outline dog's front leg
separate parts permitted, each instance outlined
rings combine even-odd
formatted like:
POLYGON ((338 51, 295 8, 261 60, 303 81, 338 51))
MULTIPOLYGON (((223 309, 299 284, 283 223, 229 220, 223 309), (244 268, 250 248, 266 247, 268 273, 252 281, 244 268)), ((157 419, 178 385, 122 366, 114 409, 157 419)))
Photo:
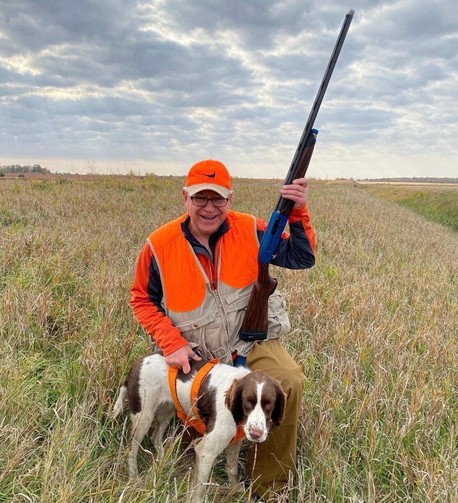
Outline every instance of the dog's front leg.
POLYGON ((226 450, 226 461, 227 465, 226 468, 228 477, 228 481, 230 486, 235 486, 238 481, 238 463, 241 445, 241 441, 236 443, 228 446, 226 450))
POLYGON ((214 435, 215 432, 211 432, 210 434, 204 435, 195 447, 196 459, 196 465, 194 477, 194 482, 193 495, 191 499, 191 503, 200 503, 203 499, 205 491, 205 484, 208 482, 213 465, 216 458, 225 448, 229 441, 222 440, 220 436, 214 435))

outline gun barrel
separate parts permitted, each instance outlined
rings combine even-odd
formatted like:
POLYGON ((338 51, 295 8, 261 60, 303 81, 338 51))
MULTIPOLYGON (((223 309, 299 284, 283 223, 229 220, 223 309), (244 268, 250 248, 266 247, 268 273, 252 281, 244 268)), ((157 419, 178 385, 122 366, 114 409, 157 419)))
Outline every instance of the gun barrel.
POLYGON ((293 158, 289 172, 285 180, 285 184, 289 184, 295 179, 305 175, 305 173, 297 173, 297 166, 302 156, 302 152, 305 148, 308 139, 312 133, 313 126, 322 102, 330 80, 335 67, 348 31, 354 15, 354 11, 352 8, 346 16, 342 26, 324 75, 316 96, 296 151, 293 158))

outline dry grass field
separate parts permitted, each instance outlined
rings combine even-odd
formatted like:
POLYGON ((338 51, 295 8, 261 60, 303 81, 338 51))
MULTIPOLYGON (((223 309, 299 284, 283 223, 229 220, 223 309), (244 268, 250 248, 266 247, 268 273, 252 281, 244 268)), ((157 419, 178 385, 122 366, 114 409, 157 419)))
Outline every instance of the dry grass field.
MULTIPOLYGON (((288 305, 293 329, 285 341, 306 374, 299 443, 299 473, 291 488, 290 502, 407 503, 456 503, 458 499, 458 305, 458 233, 355 185, 313 180, 308 197, 318 238, 317 265, 309 271, 287 271, 272 267, 288 305)), ((140 454, 142 479, 129 483, 126 468, 127 431, 122 421, 112 422, 109 414, 119 386, 134 359, 149 349, 127 303, 136 257, 149 231, 183 211, 180 190, 183 179, 151 176, 143 178, 95 177, 91 180, 57 178, 48 180, 0 179, 0 502, 88 503, 93 502, 186 502, 192 454, 170 437, 163 458, 157 459, 147 443, 140 454)), ((234 208, 267 218, 277 198, 278 182, 236 179, 234 208)), ((247 492, 228 493, 219 464, 207 501, 247 502, 247 492)))

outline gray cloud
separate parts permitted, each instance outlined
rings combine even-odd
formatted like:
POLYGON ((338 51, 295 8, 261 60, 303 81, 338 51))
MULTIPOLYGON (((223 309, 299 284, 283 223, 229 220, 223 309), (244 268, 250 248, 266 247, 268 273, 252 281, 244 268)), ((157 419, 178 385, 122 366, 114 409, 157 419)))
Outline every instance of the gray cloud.
MULTIPOLYGON (((105 163, 113 167, 179 174, 199 158, 210 156, 221 158, 239 176, 284 176, 299 139, 346 11, 336 0, 320 4, 296 0, 242 1, 196 0, 192 2, 148 0, 17 0, 13 2, 2 0, 0 22, 0 139, 1 163, 37 162, 62 172, 86 159, 92 164, 105 163)), ((311 176, 371 177, 373 166, 382 164, 382 176, 428 176, 432 154, 438 176, 457 176, 452 166, 458 142, 456 105, 458 20, 453 0, 427 0, 420 4, 411 0, 373 1, 354 0, 356 14, 316 123, 320 130, 319 145, 310 170, 311 176), (429 156, 421 155, 427 144, 429 156)))

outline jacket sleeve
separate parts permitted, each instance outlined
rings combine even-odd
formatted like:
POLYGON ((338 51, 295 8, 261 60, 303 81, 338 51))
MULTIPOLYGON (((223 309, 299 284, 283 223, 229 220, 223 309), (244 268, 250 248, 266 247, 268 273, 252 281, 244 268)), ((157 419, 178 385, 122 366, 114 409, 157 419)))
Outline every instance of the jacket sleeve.
POLYGON ((150 246, 147 241, 142 249, 137 261, 134 279, 131 291, 131 297, 130 304, 133 310, 134 315, 139 323, 153 339, 165 356, 170 354, 188 344, 186 340, 181 336, 179 329, 174 326, 171 320, 166 314, 162 306, 163 292, 161 280, 158 267, 150 246))
MULTIPOLYGON (((293 208, 288 220, 289 226, 289 232, 283 232, 279 245, 271 261, 271 264, 291 269, 303 269, 312 267, 315 263, 316 235, 311 223, 311 218, 306 205, 300 208, 293 208)), ((264 221, 258 218, 257 222, 258 228, 258 236, 261 241, 268 224, 264 221)))

